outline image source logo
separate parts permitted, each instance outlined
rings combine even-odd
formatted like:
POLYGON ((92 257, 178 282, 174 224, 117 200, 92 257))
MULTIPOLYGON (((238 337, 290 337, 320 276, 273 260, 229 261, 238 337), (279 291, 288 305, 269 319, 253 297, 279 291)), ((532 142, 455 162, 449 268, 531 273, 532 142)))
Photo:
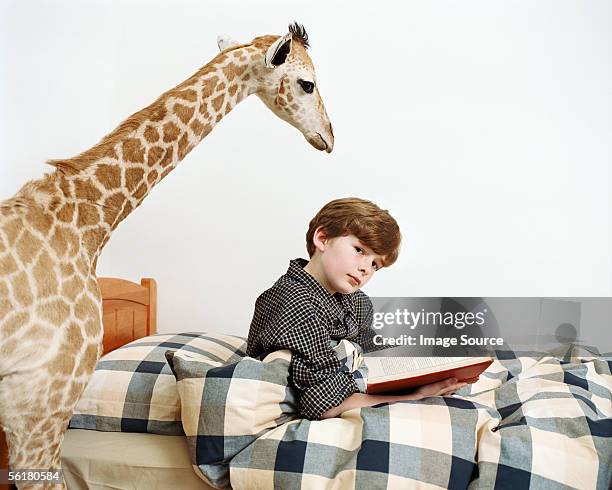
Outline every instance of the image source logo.
POLYGON ((484 298, 472 297, 450 298, 406 298, 372 297, 374 311, 372 325, 374 333, 373 342, 377 349, 375 355, 406 356, 476 357, 501 355, 520 352, 539 352, 552 355, 565 356, 574 348, 580 347, 596 355, 612 350, 605 332, 612 324, 612 298, 484 298))

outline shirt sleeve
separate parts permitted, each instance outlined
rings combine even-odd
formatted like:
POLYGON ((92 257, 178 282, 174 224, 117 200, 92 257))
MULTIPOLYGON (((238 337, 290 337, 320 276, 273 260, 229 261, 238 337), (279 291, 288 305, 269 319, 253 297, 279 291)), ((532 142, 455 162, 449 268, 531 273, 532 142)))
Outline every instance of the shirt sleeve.
POLYGON ((329 333, 318 321, 312 302, 306 293, 292 291, 289 295, 285 289, 280 294, 268 297, 259 306, 267 312, 258 322, 259 330, 258 350, 266 352, 281 349, 291 349, 292 355, 289 371, 291 381, 298 393, 298 412, 304 419, 319 420, 324 412, 341 404, 343 400, 359 390, 351 372, 340 371, 340 362, 330 343, 329 333))
POLYGON ((291 349, 293 354, 290 369, 291 380, 299 392, 298 410, 301 416, 313 420, 320 420, 322 415, 328 410, 339 405, 348 397, 359 390, 351 372, 340 371, 340 362, 335 352, 331 347, 329 341, 329 334, 316 322, 316 318, 312 317, 305 325, 296 326, 286 333, 278 342, 285 347, 291 349))
POLYGON ((363 294, 358 299, 357 306, 358 312, 359 330, 357 338, 355 340, 362 348, 364 353, 385 349, 388 346, 375 344, 373 339, 378 333, 372 328, 373 320, 373 306, 371 300, 367 295, 363 294))

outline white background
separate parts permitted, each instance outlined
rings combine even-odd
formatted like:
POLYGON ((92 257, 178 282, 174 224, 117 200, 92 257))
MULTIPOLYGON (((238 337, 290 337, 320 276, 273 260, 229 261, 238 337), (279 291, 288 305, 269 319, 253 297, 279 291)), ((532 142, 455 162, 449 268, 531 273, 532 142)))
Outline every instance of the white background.
POLYGON ((378 273, 363 291, 373 296, 612 296, 610 136, 612 110, 610 96, 610 15, 608 1, 531 1, 309 2, 101 1, 1 1, 0 6, 0 196, 10 197, 27 181, 53 169, 43 164, 46 159, 71 157, 92 146, 125 119, 192 74, 217 54, 216 35, 228 34, 243 42, 263 34, 285 34, 288 21, 299 20, 308 29, 319 86, 335 130, 336 146, 331 155, 315 151, 295 129, 274 117, 255 96, 240 104, 118 228, 99 260, 98 275, 129 278, 154 277, 159 285, 159 331, 211 330, 246 336, 256 297, 286 271, 289 259, 306 255, 304 239, 308 221, 327 200, 349 196, 369 198, 392 212, 405 235, 400 257, 395 266, 378 273))

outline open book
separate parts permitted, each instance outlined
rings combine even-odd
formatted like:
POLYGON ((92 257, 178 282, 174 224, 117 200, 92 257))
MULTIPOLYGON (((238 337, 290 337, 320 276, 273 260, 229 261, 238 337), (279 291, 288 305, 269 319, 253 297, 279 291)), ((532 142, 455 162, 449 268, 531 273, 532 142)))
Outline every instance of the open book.
POLYGON ((493 361, 492 357, 364 357, 363 359, 369 371, 367 382, 367 393, 372 394, 402 392, 427 384, 454 377, 460 382, 472 383, 478 380, 479 375, 488 368, 493 361))

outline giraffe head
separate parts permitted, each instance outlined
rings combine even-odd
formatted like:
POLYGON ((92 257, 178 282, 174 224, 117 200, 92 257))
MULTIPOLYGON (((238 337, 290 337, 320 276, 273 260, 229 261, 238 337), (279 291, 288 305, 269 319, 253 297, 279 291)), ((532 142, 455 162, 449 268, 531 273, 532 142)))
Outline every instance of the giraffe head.
MULTIPOLYGON (((306 50, 309 45, 308 36, 303 26, 295 23, 289 26, 289 32, 283 36, 263 36, 254 39, 251 43, 263 55, 254 58, 259 66, 254 67, 258 85, 256 94, 273 113, 299 130, 313 147, 330 153, 333 149, 334 139, 332 127, 319 92, 313 64, 306 50)), ((240 44, 236 41, 228 38, 218 37, 219 50, 228 50, 240 44)))

